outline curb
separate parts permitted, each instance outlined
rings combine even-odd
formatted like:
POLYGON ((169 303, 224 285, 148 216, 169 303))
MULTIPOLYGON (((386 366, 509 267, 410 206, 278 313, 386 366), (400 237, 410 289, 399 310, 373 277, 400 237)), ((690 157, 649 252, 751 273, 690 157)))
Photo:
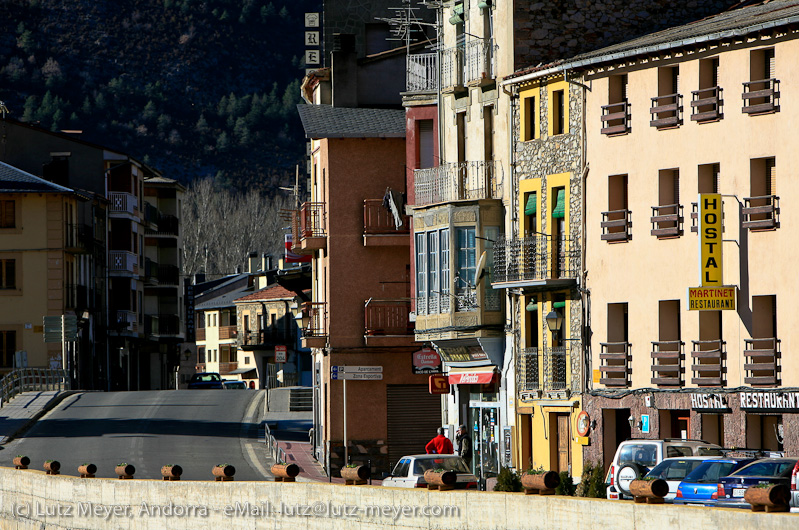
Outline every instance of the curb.
POLYGON ((71 391, 64 391, 53 398, 38 412, 18 428, 10 434, 4 437, 0 437, 0 445, 4 445, 12 441, 33 426, 36 422, 62 402, 65 399, 73 395, 81 393, 81 391, 71 391))

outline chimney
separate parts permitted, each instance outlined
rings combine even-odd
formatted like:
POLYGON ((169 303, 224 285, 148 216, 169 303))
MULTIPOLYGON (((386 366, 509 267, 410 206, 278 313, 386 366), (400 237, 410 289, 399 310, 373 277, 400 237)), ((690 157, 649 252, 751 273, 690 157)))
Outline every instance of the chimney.
POLYGON ((266 272, 267 271, 272 270, 273 267, 272 262, 272 255, 262 254, 262 271, 266 272))
POLYGON ((331 64, 332 106, 337 107, 355 108, 358 104, 357 95, 358 90, 357 75, 357 55, 355 47, 355 34, 333 34, 333 50, 331 54, 331 64))
POLYGON ((250 252, 248 256, 248 272, 253 273, 257 272, 260 262, 257 252, 250 252))

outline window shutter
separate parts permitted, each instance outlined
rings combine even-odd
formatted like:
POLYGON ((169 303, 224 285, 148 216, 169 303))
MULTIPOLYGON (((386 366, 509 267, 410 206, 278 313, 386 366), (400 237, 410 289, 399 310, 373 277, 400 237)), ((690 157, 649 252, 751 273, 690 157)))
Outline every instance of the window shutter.
POLYGON ((557 191, 556 203, 554 208, 552 212, 552 218, 565 218, 565 189, 560 187, 557 191))
POLYGON ((525 215, 535 215, 537 211, 537 193, 534 192, 529 194, 526 204, 524 212, 525 215))
POLYGON ((769 195, 776 195, 776 172, 775 159, 771 158, 766 160, 766 187, 767 185, 766 194, 769 195))
POLYGON ((719 191, 720 168, 720 164, 713 164, 713 193, 718 193, 719 191))
POLYGON ((712 75, 711 86, 714 87, 718 86, 718 79, 719 59, 717 58, 712 60, 711 66, 712 70, 712 75))
POLYGON ((765 56, 766 76, 767 79, 771 79, 775 78, 775 53, 774 49, 769 49, 764 52, 765 56))
POLYGON ((536 300, 533 300, 528 303, 526 307, 526 311, 531 312, 537 311, 538 308, 536 300))
POLYGON ((679 170, 674 170, 673 173, 674 196, 674 204, 680 205, 679 182, 679 170))
POLYGON ((678 94, 679 92, 678 86, 679 84, 679 67, 673 67, 672 70, 672 94, 678 94))

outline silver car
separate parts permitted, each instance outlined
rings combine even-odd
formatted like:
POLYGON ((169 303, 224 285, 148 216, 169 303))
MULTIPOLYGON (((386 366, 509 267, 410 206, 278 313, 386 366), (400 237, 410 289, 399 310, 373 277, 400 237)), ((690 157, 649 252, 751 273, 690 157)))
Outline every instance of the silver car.
POLYGON ((390 476, 383 480, 382 485, 386 486, 408 488, 422 488, 427 486, 424 475, 425 470, 442 468, 457 473, 456 489, 477 489, 477 478, 469 470, 462 458, 456 455, 430 454, 421 454, 419 455, 411 455, 402 457, 396 465, 390 476))

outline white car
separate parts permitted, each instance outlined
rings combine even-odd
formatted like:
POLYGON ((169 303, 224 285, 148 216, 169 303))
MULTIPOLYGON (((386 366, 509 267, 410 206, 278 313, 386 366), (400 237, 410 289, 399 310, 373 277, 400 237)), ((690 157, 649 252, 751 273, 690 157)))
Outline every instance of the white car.
POLYGON ((477 478, 469 470, 462 458, 456 455, 421 454, 401 457, 390 475, 381 482, 383 486, 410 488, 422 488, 427 487, 424 477, 425 470, 442 468, 457 473, 456 489, 477 489, 477 478))
POLYGON ((662 461, 646 474, 644 478, 654 478, 666 480, 670 490, 664 500, 671 501, 676 497, 678 487, 684 478, 706 460, 717 457, 711 456, 690 456, 688 457, 673 457, 667 458, 662 461))

